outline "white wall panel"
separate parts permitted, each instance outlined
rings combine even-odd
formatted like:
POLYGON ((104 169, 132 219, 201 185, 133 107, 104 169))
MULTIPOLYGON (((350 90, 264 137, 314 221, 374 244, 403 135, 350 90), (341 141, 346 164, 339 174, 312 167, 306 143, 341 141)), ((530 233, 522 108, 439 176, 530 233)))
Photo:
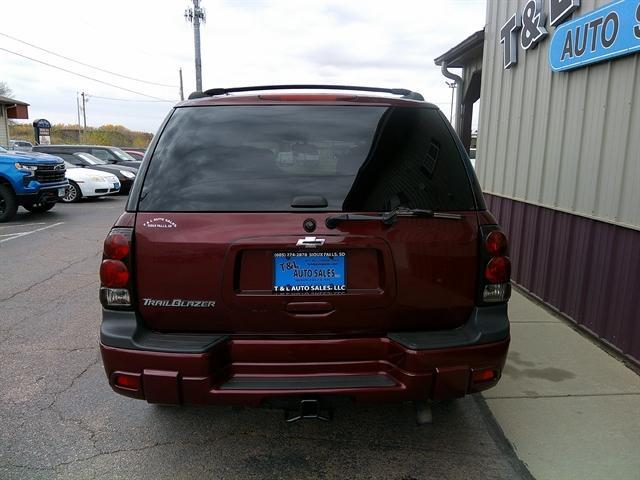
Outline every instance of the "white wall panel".
POLYGON ((6 114, 6 110, 4 105, 0 105, 0 146, 8 146, 9 135, 8 134, 8 127, 6 114))

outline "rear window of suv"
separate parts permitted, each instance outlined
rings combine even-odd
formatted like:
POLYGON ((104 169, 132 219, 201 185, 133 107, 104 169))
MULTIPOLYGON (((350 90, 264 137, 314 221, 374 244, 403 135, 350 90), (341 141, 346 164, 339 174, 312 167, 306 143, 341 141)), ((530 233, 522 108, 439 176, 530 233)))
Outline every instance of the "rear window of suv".
POLYGON ((221 211, 296 211, 292 204, 294 198, 301 196, 324 197, 328 205, 319 211, 388 211, 398 207, 440 210, 475 210, 471 184, 456 144, 439 111, 430 108, 362 106, 287 105, 265 106, 226 106, 184 107, 176 109, 161 135, 148 167, 138 206, 140 211, 212 212, 221 211))

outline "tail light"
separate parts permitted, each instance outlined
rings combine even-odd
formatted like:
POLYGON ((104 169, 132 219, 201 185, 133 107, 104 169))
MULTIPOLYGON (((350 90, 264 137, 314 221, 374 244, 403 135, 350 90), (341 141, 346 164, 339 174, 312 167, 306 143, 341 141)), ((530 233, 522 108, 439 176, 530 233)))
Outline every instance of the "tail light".
POLYGON ((481 279, 480 283, 481 291, 481 301, 486 303, 505 302, 510 298, 511 290, 510 280, 511 270, 511 262, 508 256, 508 245, 507 238, 497 225, 485 225, 481 227, 482 242, 480 259, 481 263, 481 279))
POLYGON ((100 278, 101 282, 100 295, 100 299, 103 307, 111 309, 127 309, 131 308, 131 276, 130 272, 131 266, 131 247, 132 229, 128 228, 113 228, 108 235, 104 242, 103 259, 100 268, 100 278))

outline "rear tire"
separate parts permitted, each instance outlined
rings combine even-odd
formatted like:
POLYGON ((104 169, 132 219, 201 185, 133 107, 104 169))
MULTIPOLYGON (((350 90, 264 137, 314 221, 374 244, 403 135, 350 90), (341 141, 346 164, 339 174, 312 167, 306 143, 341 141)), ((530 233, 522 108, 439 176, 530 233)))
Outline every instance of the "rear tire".
POLYGON ((46 202, 42 203, 38 203, 29 205, 23 205, 24 208, 29 211, 33 213, 39 213, 46 212, 50 210, 55 206, 55 202, 46 202))
POLYGON ((18 204, 16 196, 10 187, 6 185, 0 185, 0 223, 10 221, 14 218, 18 208, 18 204))
POLYGON ((82 197, 82 193, 80 189, 76 183, 72 181, 69 181, 69 185, 67 188, 65 195, 61 197, 61 201, 65 203, 72 203, 79 202, 82 197))

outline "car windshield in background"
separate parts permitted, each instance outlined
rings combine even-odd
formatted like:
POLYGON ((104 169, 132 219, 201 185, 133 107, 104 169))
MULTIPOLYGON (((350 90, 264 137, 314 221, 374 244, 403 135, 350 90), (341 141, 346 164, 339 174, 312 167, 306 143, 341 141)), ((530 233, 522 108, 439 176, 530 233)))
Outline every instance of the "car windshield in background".
POLYGON ((0 153, 8 153, 8 151, 4 148, 1 146, 0 147, 0 153))
POLYGON ((92 155, 93 154, 83 153, 76 153, 76 155, 87 162, 92 165, 108 165, 109 163, 92 155))
POLYGON ((438 111, 432 108, 357 106, 287 105, 283 106, 234 106, 188 107, 176 109, 164 130, 150 162, 139 205, 141 211, 296 211, 292 204, 297 197, 312 196, 321 211, 388 211, 398 207, 444 210, 467 210, 475 208, 470 182, 457 146, 438 111))
POLYGON ((120 160, 127 161, 137 161, 136 159, 122 150, 118 148, 112 148, 111 150, 113 154, 115 154, 120 160))

